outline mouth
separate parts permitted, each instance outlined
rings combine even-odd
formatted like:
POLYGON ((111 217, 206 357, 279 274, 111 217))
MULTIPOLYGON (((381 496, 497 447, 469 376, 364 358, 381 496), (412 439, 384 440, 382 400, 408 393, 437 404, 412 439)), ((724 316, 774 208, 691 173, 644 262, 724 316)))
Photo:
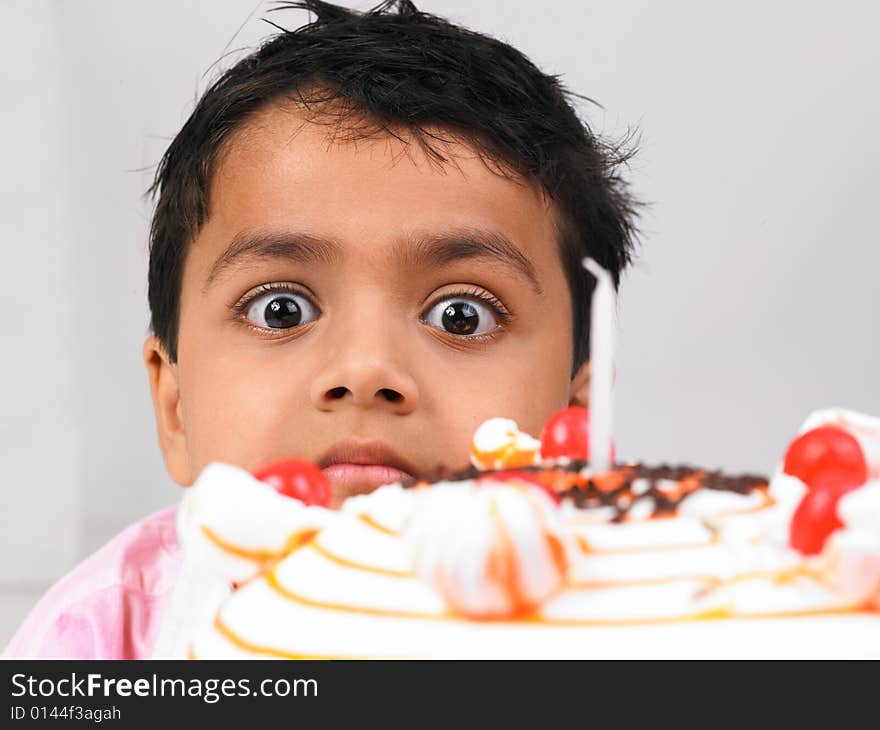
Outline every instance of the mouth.
POLYGON ((350 496, 370 492, 383 485, 411 479, 416 471, 410 464, 392 449, 378 442, 366 442, 344 441, 335 445, 324 454, 317 463, 324 473, 333 489, 334 499, 339 501, 350 496))

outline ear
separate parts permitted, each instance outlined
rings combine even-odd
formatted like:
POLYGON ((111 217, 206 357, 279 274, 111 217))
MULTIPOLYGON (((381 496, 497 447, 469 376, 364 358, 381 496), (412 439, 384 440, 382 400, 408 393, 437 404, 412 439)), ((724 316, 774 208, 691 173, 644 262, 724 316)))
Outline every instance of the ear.
POLYGON ((578 370, 572 382, 569 403, 570 406, 579 406, 589 408, 590 392, 590 364, 587 360, 578 370))
POLYGON ((169 474, 179 485, 188 486, 193 482, 189 461, 180 396, 177 365, 171 362, 166 350, 155 336, 149 336, 145 342, 143 349, 143 357, 147 368, 159 440, 169 474))

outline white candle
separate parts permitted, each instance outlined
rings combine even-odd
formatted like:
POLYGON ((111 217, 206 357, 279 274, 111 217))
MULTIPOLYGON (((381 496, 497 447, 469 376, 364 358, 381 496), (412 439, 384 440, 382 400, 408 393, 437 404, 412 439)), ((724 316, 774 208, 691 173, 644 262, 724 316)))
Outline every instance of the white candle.
POLYGON ((592 297, 591 310, 590 351, 590 469, 595 472, 607 471, 610 466, 610 455, 612 432, 613 403, 612 398, 614 339, 614 323, 616 295, 612 278, 609 273, 590 257, 583 259, 583 265, 597 280, 592 297))

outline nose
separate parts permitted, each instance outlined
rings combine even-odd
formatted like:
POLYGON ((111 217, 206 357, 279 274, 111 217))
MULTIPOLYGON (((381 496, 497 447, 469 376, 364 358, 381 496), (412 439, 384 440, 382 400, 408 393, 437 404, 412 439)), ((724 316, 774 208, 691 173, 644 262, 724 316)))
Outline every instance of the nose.
POLYGON ((316 377, 311 389, 311 399, 319 410, 330 411, 349 405, 367 409, 373 408, 382 409, 400 415, 406 415, 415 409, 419 395, 417 384, 403 361, 400 343, 391 342, 386 333, 362 330, 360 336, 349 337, 342 348, 335 348, 334 356, 320 374, 316 377))

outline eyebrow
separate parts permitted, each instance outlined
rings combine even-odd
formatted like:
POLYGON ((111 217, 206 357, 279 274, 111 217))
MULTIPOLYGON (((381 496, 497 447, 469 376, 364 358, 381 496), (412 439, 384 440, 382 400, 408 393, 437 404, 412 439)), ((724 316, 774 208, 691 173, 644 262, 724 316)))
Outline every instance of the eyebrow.
POLYGON ((459 231, 411 237, 407 246, 398 248, 399 257, 416 266, 442 266, 463 260, 488 260, 496 262, 527 280, 538 295, 542 294, 543 290, 531 261, 509 238, 500 232, 475 229, 464 229, 459 231))
POLYGON ((341 256, 341 247, 337 242, 324 238, 305 233, 285 232, 242 231, 235 236, 230 244, 214 263, 207 277, 204 288, 205 290, 224 273, 235 265, 252 261, 275 260, 283 259, 303 264, 332 263, 338 261, 341 256))
MULTIPOLYGON (((500 232, 469 228, 434 234, 415 234, 397 244, 393 250, 395 257, 414 267, 440 267, 464 260, 485 260, 494 261, 527 280, 539 296, 543 291, 532 263, 509 238, 500 232)), ((306 265, 339 262, 342 257, 342 246, 335 240, 300 232, 242 231, 235 235, 231 243, 212 265, 204 286, 205 290, 233 266, 255 261, 287 260, 306 265)))

